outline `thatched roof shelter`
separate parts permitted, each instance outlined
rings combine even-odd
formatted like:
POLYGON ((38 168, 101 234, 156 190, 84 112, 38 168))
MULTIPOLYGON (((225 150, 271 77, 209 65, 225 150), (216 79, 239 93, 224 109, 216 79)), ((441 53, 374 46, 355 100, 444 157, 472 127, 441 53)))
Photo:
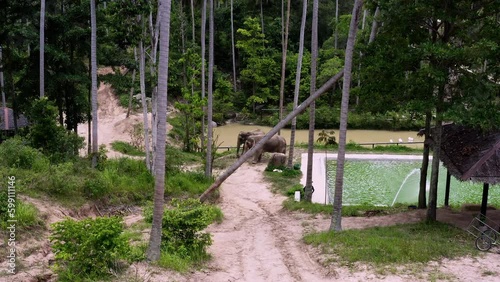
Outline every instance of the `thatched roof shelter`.
MULTIPOLYGON (((10 131, 15 130, 14 123, 14 111, 10 108, 4 107, 0 107, 0 131, 10 131)), ((25 127, 29 125, 28 119, 27 119, 24 115, 20 114, 17 120, 17 124, 18 128, 25 127)))
POLYGON ((443 126, 440 158, 444 165, 453 176, 462 181, 469 180, 476 182, 495 184, 500 184, 500 131, 484 132, 474 129, 454 124, 448 124, 443 126))

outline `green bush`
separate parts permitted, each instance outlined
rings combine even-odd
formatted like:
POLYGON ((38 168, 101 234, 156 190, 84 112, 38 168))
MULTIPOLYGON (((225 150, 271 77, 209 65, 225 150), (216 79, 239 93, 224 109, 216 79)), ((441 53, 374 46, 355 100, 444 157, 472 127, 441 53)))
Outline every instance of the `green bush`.
POLYGON ((53 162, 60 162, 77 159, 79 150, 84 146, 83 138, 78 136, 76 133, 67 131, 64 127, 58 125, 56 121, 58 114, 57 107, 45 97, 34 101, 30 110, 27 114, 32 123, 29 129, 28 139, 32 146, 39 149, 50 158, 53 162))
POLYGON ((50 239, 56 262, 56 272, 64 274, 65 280, 78 278, 95 279, 109 275, 109 270, 116 267, 118 260, 126 258, 130 250, 128 243, 122 235, 123 231, 123 226, 122 219, 117 217, 111 217, 107 218, 101 217, 94 219, 86 219, 79 221, 75 221, 71 219, 67 219, 61 222, 54 223, 52 226, 53 230, 50 239), (71 274, 75 277, 66 277, 71 274))
MULTIPOLYGON (((222 217, 222 212, 217 207, 205 204, 196 199, 173 199, 171 202, 172 209, 165 209, 163 214, 162 249, 170 255, 169 259, 172 259, 172 255, 186 259, 192 263, 198 263, 210 257, 206 251, 212 242, 210 234, 201 232, 210 224, 216 221, 220 221, 222 217)), ((152 206, 146 208, 144 212, 146 222, 152 222, 152 206)))
POLYGON ((43 171, 47 168, 50 163, 48 159, 39 151, 27 145, 19 138, 11 138, 3 142, 0 146, 0 164, 4 165, 4 166, 13 168, 32 169, 36 171, 43 171))
POLYGON ((195 196, 199 195, 205 191, 213 182, 213 178, 207 178, 203 173, 195 172, 184 172, 182 173, 169 174, 166 180, 166 190, 170 195, 177 196, 185 195, 186 194, 190 196, 195 196))
POLYGON ((83 187, 83 191, 86 197, 92 199, 98 199, 109 193, 110 188, 108 183, 100 174, 95 177, 86 179, 84 184, 83 187))

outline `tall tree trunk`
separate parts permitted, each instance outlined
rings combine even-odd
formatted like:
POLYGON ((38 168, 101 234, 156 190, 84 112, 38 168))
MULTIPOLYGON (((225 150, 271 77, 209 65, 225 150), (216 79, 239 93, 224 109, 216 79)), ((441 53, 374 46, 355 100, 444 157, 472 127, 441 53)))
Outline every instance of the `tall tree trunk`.
MULTIPOLYGON (((135 82, 136 72, 136 68, 134 67, 132 75, 132 82, 129 95, 129 100, 127 112, 126 117, 127 119, 130 115, 130 114, 132 107, 132 103, 134 91, 135 82)), ((134 48, 134 59, 136 66, 137 64, 137 51, 135 46, 134 48)))
POLYGON ((373 18, 372 27, 369 39, 369 43, 371 43, 374 41, 378 28, 378 18, 380 14, 380 8, 377 6, 376 10, 375 10, 373 18))
POLYGON ((265 35, 264 28, 264 22, 263 7, 263 0, 260 0, 260 12, 261 20, 262 34, 265 35))
MULTIPOLYGON (((303 0, 303 4, 301 26, 300 32, 299 47, 298 61, 297 63, 295 83, 294 94, 294 102, 293 109, 296 110, 298 103, 298 99, 300 87, 301 72, 303 56, 304 40, 305 27, 307 12, 307 0, 303 0)), ((296 118, 293 118, 291 125, 291 134, 289 146, 289 153, 287 165, 290 169, 292 166, 294 153, 296 124, 296 118)))
POLYGON ((244 153, 240 158, 215 180, 215 182, 198 198, 202 201, 205 201, 210 193, 211 193, 216 189, 236 170, 259 150, 263 147, 266 142, 294 118, 299 114, 303 112, 310 104, 320 96, 330 89, 339 79, 343 77, 343 68, 341 71, 331 78, 316 91, 313 95, 308 98, 289 114, 272 129, 256 144, 249 150, 244 153))
MULTIPOLYGON (((309 107, 310 114, 309 119, 308 153, 308 157, 306 175, 306 184, 304 188, 304 200, 307 202, 311 202, 314 189, 312 183, 313 160, 314 144, 315 113, 315 102, 313 101, 309 107)), ((318 0, 313 0, 312 27, 311 50, 311 74, 310 91, 310 95, 313 95, 316 90, 316 77, 317 69, 318 47, 318 0)))
POLYGON ((335 28, 334 45, 334 49, 338 49, 338 28, 339 10, 339 0, 336 0, 335 9, 335 28))
MULTIPOLYGON (((205 76, 206 78, 205 69, 205 58, 206 52, 205 48, 206 40, 206 4, 207 0, 203 0, 202 10, 201 29, 201 56, 202 60, 201 73, 201 91, 202 99, 205 99, 205 76)), ((203 113, 201 129, 201 143, 202 151, 205 147, 205 121, 206 109, 207 108, 203 107, 203 113)))
POLYGON ((196 40, 195 22, 194 5, 194 0, 191 0, 190 3, 191 12, 192 28, 192 38, 193 46, 196 40))
POLYGON ((161 12, 160 39, 160 55, 158 81, 158 123, 157 146, 157 151, 155 155, 155 191, 154 196, 153 219, 148 249, 146 254, 148 261, 157 261, 160 257, 160 251, 162 231, 162 222, 164 207, 165 175, 165 162, 166 164, 165 151, 166 136, 167 102, 168 76, 170 23, 171 0, 160 0, 159 5, 161 12))
POLYGON ((430 127, 432 115, 431 112, 427 111, 426 114, 424 140, 423 156, 421 169, 420 172, 419 195, 418 200, 418 209, 425 209, 427 206, 426 202, 427 174, 429 161, 430 145, 431 138, 430 135, 430 127))
POLYGON ((150 157, 149 134, 149 130, 148 111, 148 107, 146 99, 145 78, 145 52, 142 39, 139 43, 139 49, 140 57, 139 61, 140 75, 140 81, 141 99, 143 111, 143 124, 145 148, 146 158, 146 163, 149 170, 150 168, 150 157))
MULTIPOLYGON (((150 72, 152 77, 155 77, 157 72, 157 53, 159 40, 159 36, 161 17, 161 9, 157 8, 157 16, 154 28, 152 22, 152 10, 149 16, 149 21, 151 37, 151 57, 150 72)), ((150 171, 155 171, 155 155, 157 151, 156 148, 158 122, 157 121, 157 96, 158 88, 156 84, 152 88, 152 104, 151 102, 152 108, 151 126, 152 140, 152 148, 151 157, 152 155, 151 163, 147 165, 150 167, 150 171)), ((158 0, 158 6, 161 4, 158 0)))
POLYGON ((96 31, 96 19, 95 0, 90 0, 91 18, 91 90, 91 96, 92 118, 92 154, 93 152, 92 161, 92 166, 94 169, 97 165, 98 143, 98 113, 97 90, 97 68, 96 45, 97 38, 96 31))
MULTIPOLYGON (((286 23, 284 17, 284 0, 282 0, 282 65, 281 72, 280 91, 279 114, 279 118, 280 122, 283 118, 284 98, 285 79, 286 73, 287 48, 288 42, 288 35, 290 15, 290 0, 287 1, 286 23)), ((277 133, 280 135, 280 132, 277 133)))
POLYGON ((209 1, 210 8, 209 29, 209 55, 208 92, 207 125, 208 128, 207 133, 207 146, 206 163, 206 167, 205 176, 209 178, 212 174, 212 163, 213 159, 212 150, 213 139, 212 108, 213 92, 214 52, 214 0, 209 1))
POLYGON ((363 0, 356 0, 354 6, 352 14, 348 39, 346 47, 344 69, 344 75, 341 106, 339 136, 339 146, 338 150, 334 199, 333 208, 333 212, 331 220, 330 230, 338 231, 342 231, 341 220, 343 184, 345 157, 346 137, 349 101, 349 97, 351 82, 352 63, 354 47, 356 36, 358 23, 361 9, 363 4, 363 0))
MULTIPOLYGON (((183 1, 179 1, 179 9, 180 7, 179 16, 180 22, 181 42, 181 52, 183 59, 185 55, 186 46, 185 48, 186 42, 185 44, 186 38, 186 33, 185 28, 186 30, 185 24, 186 20, 185 19, 185 15, 183 9, 183 1)), ((183 83, 183 87, 187 87, 186 63, 186 62, 185 58, 183 61, 182 59, 182 66, 183 70, 182 75, 183 83)))
POLYGON ((433 143, 433 154, 431 176, 429 191, 428 207, 427 211, 427 215, 426 219, 429 221, 436 221, 437 199, 437 195, 439 175, 440 155, 441 147, 442 121, 443 123, 442 111, 442 107, 443 99, 445 95, 445 86, 441 86, 438 93, 436 111, 436 115, 434 131, 432 135, 433 143))
POLYGON ((44 58, 45 36, 45 0, 41 0, 40 19, 40 31, 39 45, 40 43, 39 50, 40 54, 39 61, 39 69, 40 73, 39 79, 40 77, 39 86, 40 98, 44 97, 45 92, 44 77, 44 71, 45 73, 44 64, 44 58))
POLYGON ((237 88, 236 71, 235 51, 234 34, 234 30, 233 5, 233 1, 235 0, 230 0, 230 6, 231 12, 230 10, 231 18, 231 46, 232 58, 233 78, 233 89, 235 93, 237 92, 237 88))

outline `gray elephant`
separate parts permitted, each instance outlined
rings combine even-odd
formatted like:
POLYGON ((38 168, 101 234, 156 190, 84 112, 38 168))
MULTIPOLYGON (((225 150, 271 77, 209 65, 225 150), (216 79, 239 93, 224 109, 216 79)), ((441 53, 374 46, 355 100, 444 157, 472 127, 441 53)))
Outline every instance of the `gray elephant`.
POLYGON ((242 151, 243 154, 246 150, 245 146, 246 144, 247 139, 251 136, 264 135, 265 133, 259 129, 256 129, 252 131, 240 131, 239 135, 238 133, 237 148, 237 157, 240 158, 239 151, 241 145, 243 146, 242 151))
MULTIPOLYGON (((261 149, 257 150, 254 156, 252 163, 256 163, 261 161, 262 155, 264 152, 277 153, 281 153, 286 154, 286 139, 279 135, 275 135, 269 139, 264 145, 261 149)), ((250 149, 264 137, 263 135, 259 135, 255 136, 248 137, 248 138, 245 144, 248 150, 250 149)))

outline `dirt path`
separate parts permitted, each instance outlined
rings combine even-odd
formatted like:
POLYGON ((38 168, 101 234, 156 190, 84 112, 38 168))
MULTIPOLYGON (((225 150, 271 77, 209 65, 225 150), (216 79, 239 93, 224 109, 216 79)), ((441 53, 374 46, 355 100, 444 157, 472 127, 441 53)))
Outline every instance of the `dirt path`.
POLYGON ((210 249, 214 259, 210 264, 208 272, 199 272, 190 277, 190 281, 319 281, 323 279, 322 268, 308 256, 308 252, 303 250, 304 246, 300 241, 302 234, 302 228, 299 222, 282 209, 283 196, 275 195, 270 192, 263 180, 262 172, 266 166, 262 165, 255 167, 245 164, 223 183, 221 190, 221 208, 226 216, 222 224, 211 226, 208 231, 212 233, 214 242, 210 249))

